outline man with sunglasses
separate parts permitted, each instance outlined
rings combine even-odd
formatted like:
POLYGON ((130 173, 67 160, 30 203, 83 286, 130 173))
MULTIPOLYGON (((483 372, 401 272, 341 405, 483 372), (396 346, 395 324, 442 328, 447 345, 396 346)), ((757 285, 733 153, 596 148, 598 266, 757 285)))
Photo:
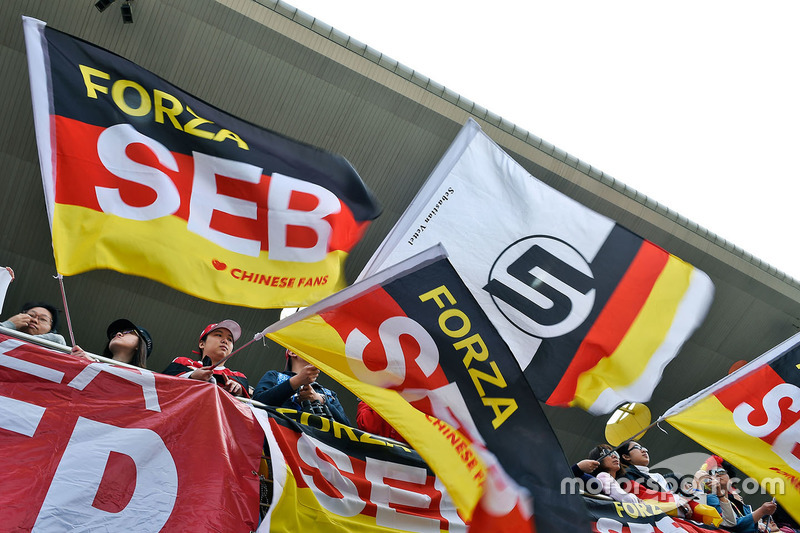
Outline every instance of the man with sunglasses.
POLYGON ((0 324, 3 327, 31 335, 38 336, 42 339, 57 343, 63 345, 67 345, 63 336, 57 333, 58 317, 58 310, 53 306, 44 302, 27 302, 23 306, 20 312, 0 324))

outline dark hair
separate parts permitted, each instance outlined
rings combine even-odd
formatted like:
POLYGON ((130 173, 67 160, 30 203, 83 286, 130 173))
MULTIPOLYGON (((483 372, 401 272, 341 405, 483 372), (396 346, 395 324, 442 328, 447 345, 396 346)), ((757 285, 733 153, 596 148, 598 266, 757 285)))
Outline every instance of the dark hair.
POLYGON ((118 332, 129 329, 134 330, 139 340, 130 364, 142 368, 146 368, 146 360, 151 355, 153 348, 153 342, 149 332, 145 329, 138 326, 129 320, 124 318, 113 321, 108 327, 106 332, 108 340, 103 351, 103 356, 113 360, 113 354, 110 350, 110 343, 112 339, 118 332))
POLYGON ((637 442, 637 441, 630 439, 619 445, 618 449, 620 457, 620 463, 626 466, 631 466, 632 464, 631 462, 623 457, 623 454, 628 454, 629 456, 630 448, 631 444, 637 442))
POLYGON ((44 302, 26 302, 22 307, 20 311, 22 313, 27 313, 31 309, 35 307, 41 307, 47 310, 51 313, 52 318, 52 322, 50 332, 57 333, 58 319, 58 311, 55 307, 48 303, 44 302))
MULTIPOLYGON (((602 460, 613 452, 619 453, 619 450, 607 444, 599 444, 590 451, 587 458, 592 460, 596 460, 601 464, 593 471, 590 474, 594 476, 601 472, 605 472, 609 471, 602 465, 602 460)), ((620 467, 614 477, 617 478, 625 474, 625 468, 620 459, 620 467)))

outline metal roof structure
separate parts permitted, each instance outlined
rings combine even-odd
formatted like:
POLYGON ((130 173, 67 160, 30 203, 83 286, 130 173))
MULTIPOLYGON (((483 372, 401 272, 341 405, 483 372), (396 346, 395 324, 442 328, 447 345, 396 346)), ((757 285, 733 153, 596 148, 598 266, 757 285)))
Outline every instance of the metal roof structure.
MULTIPOLYGON (((21 15, 26 15, 126 57, 189 92, 230 113, 271 130, 346 156, 381 202, 385 210, 350 256, 347 277, 352 281, 416 193, 469 116, 477 120, 487 134, 535 177, 709 273, 717 289, 709 317, 666 371, 649 404, 654 416, 725 375, 734 361, 752 359, 800 329, 800 284, 740 249, 576 158, 414 71, 283 2, 244 0, 138 0, 133 3, 134 24, 123 24, 115 5, 101 14, 90 0, 4 0, 0 6, 0 116, 1 220, 0 264, 14 267, 18 277, 9 290, 2 316, 6 318, 28 299, 60 303, 34 134, 21 15)), ((146 327, 154 338, 154 353, 148 364, 154 370, 162 370, 172 358, 190 353, 203 326, 227 317, 239 321, 246 337, 277 321, 279 311, 231 307, 199 300, 149 280, 108 271, 95 271, 64 279, 77 344, 94 353, 102 350, 106 325, 122 316, 146 327)), ((578 459, 603 438, 605 420, 575 409, 546 409, 569 459, 578 459)), ((246 372, 254 385, 265 370, 283 366, 283 349, 269 341, 266 346, 254 345, 236 355, 233 367, 246 372)), ((654 452, 654 458, 691 450, 694 444, 671 429, 668 436, 651 433, 642 439, 654 452)), ((354 420, 356 400, 343 394, 345 406, 354 420)), ((680 139, 671 152, 680 159, 680 139)))

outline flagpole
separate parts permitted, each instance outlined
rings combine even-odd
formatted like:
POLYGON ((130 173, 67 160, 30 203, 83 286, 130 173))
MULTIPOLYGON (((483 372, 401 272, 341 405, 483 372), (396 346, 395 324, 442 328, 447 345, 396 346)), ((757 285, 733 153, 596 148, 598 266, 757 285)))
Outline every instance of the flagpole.
POLYGON ((210 367, 212 370, 221 365, 222 365, 234 355, 254 342, 264 337, 263 331, 256 334, 253 339, 247 342, 247 343, 235 350, 218 362, 210 367))
POLYGON ((63 280, 63 276, 60 274, 58 274, 54 277, 58 280, 60 288, 64 310, 67 322, 67 326, 72 346, 75 346, 75 340, 74 333, 72 328, 71 319, 68 307, 67 302, 63 280))

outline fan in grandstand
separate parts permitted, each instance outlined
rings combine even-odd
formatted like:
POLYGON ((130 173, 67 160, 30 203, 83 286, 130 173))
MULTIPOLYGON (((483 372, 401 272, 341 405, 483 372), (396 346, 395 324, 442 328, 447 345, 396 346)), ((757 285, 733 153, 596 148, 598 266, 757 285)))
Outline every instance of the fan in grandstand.
POLYGON ((625 468, 621 466, 619 453, 611 446, 607 444, 600 444, 591 450, 588 456, 588 460, 593 460, 598 462, 598 467, 590 473, 599 481, 602 486, 602 492, 616 501, 625 502, 636 503, 640 501, 636 496, 627 492, 622 489, 616 479, 624 476, 625 468))
MULTIPOLYGON (((114 321, 108 326, 106 333, 108 341, 102 353, 104 357, 143 368, 146 368, 146 360, 153 352, 153 341, 148 331, 136 325, 128 319, 121 318, 114 321)), ((88 358, 80 346, 76 345, 72 349, 71 353, 76 356, 88 358)))
POLYGON ((196 360, 191 357, 178 357, 162 372, 166 374, 215 383, 230 393, 236 396, 249 397, 249 385, 245 374, 227 368, 221 362, 233 351, 235 342, 240 337, 241 331, 239 324, 232 320, 227 319, 220 322, 210 324, 204 328, 200 335, 197 349, 192 352, 200 359, 196 360))
POLYGON ((763 522, 764 517, 773 515, 777 509, 777 505, 769 500, 754 510, 746 504, 731 479, 737 477, 732 465, 718 456, 712 454, 695 475, 694 484, 695 488, 718 496, 718 500, 713 500, 709 497, 707 504, 714 506, 723 518, 721 528, 734 533, 755 533, 761 531, 767 531, 777 533, 781 531, 774 521, 770 521, 769 530, 763 522))
POLYGON ((53 306, 44 302, 27 302, 22 307, 19 313, 0 323, 0 326, 31 335, 38 336, 42 339, 64 345, 67 345, 63 336, 57 333, 58 317, 58 310, 53 306))
POLYGON ((627 490, 643 500, 651 499, 664 503, 674 503, 677 508, 677 515, 682 518, 692 518, 693 508, 698 502, 689 501, 681 496, 673 493, 663 475, 649 470, 649 450, 634 440, 629 440, 618 446, 621 462, 626 468, 624 476, 629 481, 622 484, 627 490))
POLYGON ((308 363, 292 351, 287 349, 285 353, 286 361, 284 371, 267 370, 256 387, 252 398, 267 405, 287 408, 308 412, 329 418, 346 425, 351 425, 342 407, 335 392, 316 383, 320 370, 308 363))

